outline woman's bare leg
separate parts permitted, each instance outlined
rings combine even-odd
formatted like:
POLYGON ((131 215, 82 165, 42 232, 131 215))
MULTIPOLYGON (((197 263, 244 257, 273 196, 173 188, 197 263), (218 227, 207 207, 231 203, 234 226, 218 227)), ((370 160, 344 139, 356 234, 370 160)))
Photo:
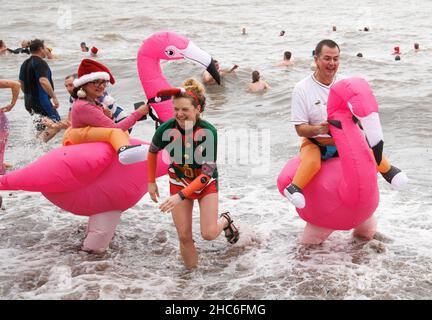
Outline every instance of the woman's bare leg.
POLYGON ((189 269, 195 268, 198 263, 198 259, 197 254, 192 235, 192 218, 193 200, 185 199, 177 205, 175 207, 172 211, 172 217, 177 230, 178 235, 180 244, 180 252, 184 262, 185 266, 189 269))
POLYGON ((200 210, 200 222, 201 234, 204 240, 212 240, 216 239, 227 225, 228 221, 224 218, 218 218, 218 193, 211 193, 199 200, 200 210))

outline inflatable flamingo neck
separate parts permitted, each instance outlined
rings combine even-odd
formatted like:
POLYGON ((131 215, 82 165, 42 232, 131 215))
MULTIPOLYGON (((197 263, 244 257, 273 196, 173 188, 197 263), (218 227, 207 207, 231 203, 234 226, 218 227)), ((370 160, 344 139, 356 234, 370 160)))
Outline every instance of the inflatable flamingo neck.
MULTIPOLYGON (((341 128, 330 125, 330 131, 335 141, 341 161, 342 177, 342 182, 339 186, 339 190, 340 196, 343 202, 353 205, 371 196, 371 192, 375 192, 377 187, 376 170, 376 164, 364 135, 358 126, 353 120, 352 108, 356 116, 360 115, 367 116, 377 110, 376 101, 369 96, 364 94, 366 81, 356 78, 341 80, 331 88, 327 105, 329 121, 335 120, 340 122, 341 128)), ((369 86, 367 86, 368 92, 371 92, 369 86)))
POLYGON ((147 56, 140 56, 140 53, 138 56, 139 58, 137 63, 139 68, 144 68, 150 72, 143 73, 142 78, 144 80, 150 80, 156 78, 160 79, 159 78, 159 74, 161 74, 165 82, 166 81, 167 82, 166 78, 163 76, 161 67, 160 66, 160 60, 158 59, 154 59, 147 56), (157 76, 154 76, 156 75, 151 72, 155 72, 157 76))
MULTIPOLYGON (((196 46, 193 42, 182 36, 172 32, 166 32, 159 32, 154 34, 144 41, 139 50, 137 57, 137 62, 138 70, 142 86, 144 90, 148 100, 156 96, 158 90, 171 87, 161 70, 160 65, 160 60, 173 60, 186 59, 204 67, 213 77, 220 84, 220 76, 215 67, 214 61, 210 55, 196 46)), ((164 122, 173 117, 173 105, 171 99, 160 103, 151 104, 157 115, 160 121, 164 122)))
MULTIPOLYGON (((148 100, 156 96, 157 92, 162 88, 166 88, 171 86, 161 70, 159 58, 148 56, 147 52, 147 47, 142 46, 138 53, 137 64, 140 76, 140 80, 146 96, 148 100)), ((171 99, 160 103, 150 104, 157 111, 158 117, 163 123, 173 117, 173 105, 171 99)))
POLYGON ((151 58, 147 56, 142 56, 138 55, 139 58, 137 63, 139 69, 143 71, 140 79, 143 85, 143 88, 148 99, 155 97, 160 87, 161 88, 166 88, 171 86, 163 73, 160 66, 160 60, 151 58))

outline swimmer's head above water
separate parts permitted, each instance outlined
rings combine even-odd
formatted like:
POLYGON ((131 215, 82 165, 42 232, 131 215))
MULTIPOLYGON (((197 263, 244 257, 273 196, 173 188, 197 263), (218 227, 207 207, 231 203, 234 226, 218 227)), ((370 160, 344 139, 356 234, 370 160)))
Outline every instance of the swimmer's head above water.
POLYGON ((81 47, 81 51, 84 52, 88 52, 89 50, 89 48, 87 47, 85 42, 81 42, 80 47, 81 47))

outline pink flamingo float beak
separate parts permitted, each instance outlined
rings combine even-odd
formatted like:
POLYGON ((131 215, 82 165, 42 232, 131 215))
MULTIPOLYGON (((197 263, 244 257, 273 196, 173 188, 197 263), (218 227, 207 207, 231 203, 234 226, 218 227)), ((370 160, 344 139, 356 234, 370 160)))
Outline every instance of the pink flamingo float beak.
POLYGON ((218 72, 215 64, 213 59, 212 59, 210 64, 207 68, 206 70, 209 72, 217 83, 219 86, 220 84, 220 76, 218 72))
MULTIPOLYGON (((220 76, 213 59, 209 54, 201 49, 197 46, 191 41, 189 41, 188 46, 184 49, 177 52, 184 58, 201 65, 209 72, 216 82, 220 85, 220 76)), ((169 55, 171 48, 168 47, 166 50, 167 55, 169 55)))
POLYGON ((381 162, 383 154, 384 141, 383 140, 383 133, 380 118, 378 112, 378 104, 375 99, 373 95, 367 100, 375 102, 371 106, 367 106, 371 109, 364 108, 359 112, 358 106, 354 104, 348 103, 348 106, 352 113, 354 122, 359 122, 368 143, 370 147, 373 151, 376 162, 379 165, 381 162))
POLYGON ((383 148, 384 144, 383 137, 383 133, 379 116, 378 112, 372 112, 367 116, 359 119, 362 128, 366 138, 370 147, 373 151, 376 162, 379 165, 381 162, 383 154, 383 148))
MULTIPOLYGON (((353 114, 353 120, 355 123, 359 123, 370 147, 373 151, 376 162, 379 165, 382 159, 384 142, 383 139, 383 135, 380 118, 378 113, 374 112, 364 117, 360 117, 355 114, 350 105, 350 108, 353 114)), ((340 121, 336 120, 328 120, 328 124, 338 129, 342 129, 342 125, 340 121)))
POLYGON ((191 41, 190 41, 187 47, 183 52, 184 58, 196 63, 201 64, 212 76, 216 82, 220 85, 220 76, 213 59, 209 54, 201 49, 197 46, 191 41))

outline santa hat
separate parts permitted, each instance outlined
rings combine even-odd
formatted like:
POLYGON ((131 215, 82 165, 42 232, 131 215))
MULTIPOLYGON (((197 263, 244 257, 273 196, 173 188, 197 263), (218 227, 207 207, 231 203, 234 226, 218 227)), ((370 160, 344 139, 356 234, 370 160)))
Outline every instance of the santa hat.
POLYGON ((98 48, 94 47, 91 48, 91 53, 95 55, 98 53, 98 48))
POLYGON ((83 59, 78 69, 78 78, 73 81, 74 86, 77 88, 89 82, 97 80, 109 80, 111 84, 115 84, 115 80, 107 67, 100 63, 96 61, 89 59, 83 59))

